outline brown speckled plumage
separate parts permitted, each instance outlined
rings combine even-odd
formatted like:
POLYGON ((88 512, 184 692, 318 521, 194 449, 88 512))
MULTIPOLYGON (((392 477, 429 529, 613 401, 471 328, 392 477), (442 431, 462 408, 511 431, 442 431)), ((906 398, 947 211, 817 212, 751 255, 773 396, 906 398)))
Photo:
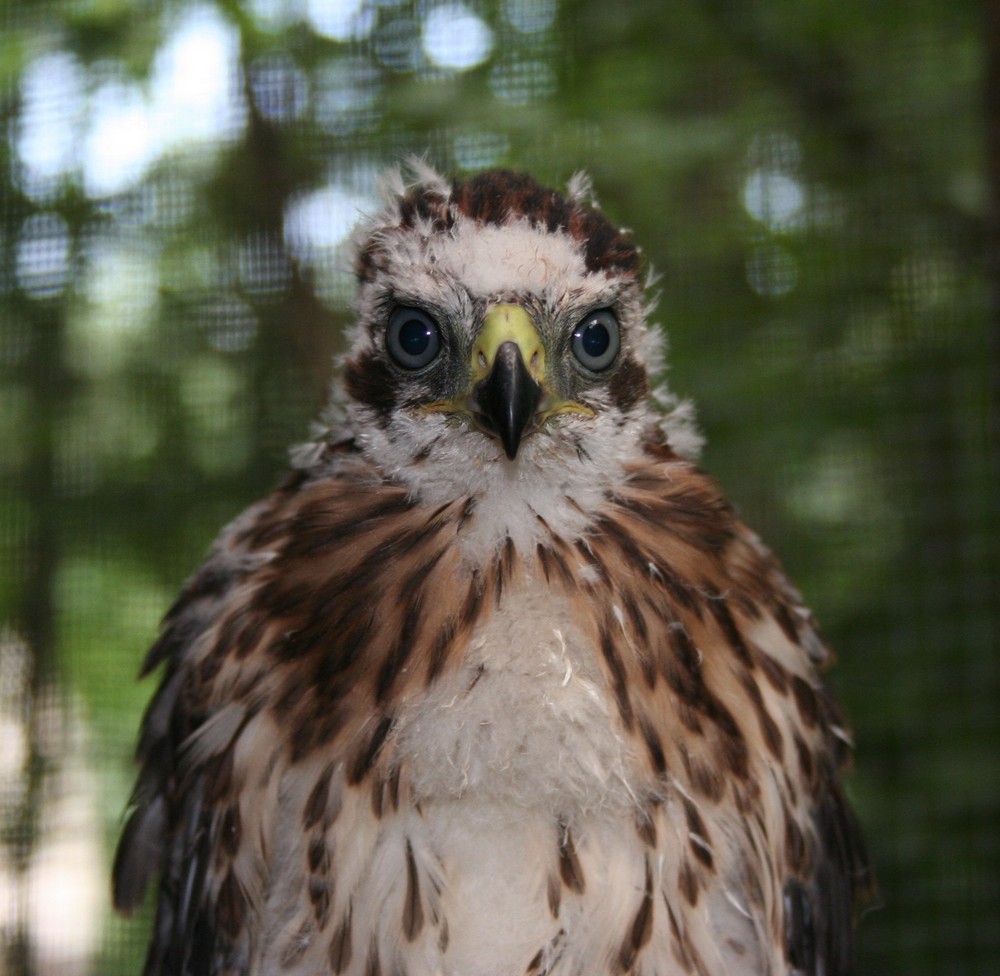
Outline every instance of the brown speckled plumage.
MULTIPOLYGON (((143 670, 165 667, 139 743, 140 779, 115 866, 115 903, 127 912, 159 873, 157 914, 146 973, 159 974, 448 974, 454 976, 849 973, 855 899, 868 883, 864 852, 838 782, 848 743, 837 711, 819 675, 829 658, 811 616, 773 558, 694 463, 683 457, 649 405, 634 247, 593 208, 502 172, 448 185, 430 173, 416 189, 406 189, 358 246, 362 317, 396 286, 410 303, 451 281, 432 266, 428 284, 394 284, 393 235, 436 235, 444 243, 484 226, 526 228, 514 244, 569 246, 579 255, 576 307, 610 306, 622 324, 622 350, 609 375, 545 379, 582 407, 528 429, 522 453, 508 461, 491 437, 460 417, 406 416, 396 395, 377 403, 380 375, 409 398, 436 403, 466 382, 459 325, 443 337, 457 357, 448 379, 400 372, 377 342, 385 318, 363 322, 348 367, 348 417, 304 455, 293 478, 230 525, 171 611, 143 670), (453 483, 436 479, 447 461, 470 468, 453 483)), ((541 286, 531 289, 533 317, 552 358, 566 297, 541 286)), ((467 309, 513 300, 509 289, 478 295, 467 309)))

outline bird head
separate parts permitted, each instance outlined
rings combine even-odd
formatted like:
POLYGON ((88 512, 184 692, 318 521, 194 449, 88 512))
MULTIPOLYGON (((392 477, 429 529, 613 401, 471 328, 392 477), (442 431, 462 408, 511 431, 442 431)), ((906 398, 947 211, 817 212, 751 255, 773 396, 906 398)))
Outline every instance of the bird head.
POLYGON ((492 170, 464 180, 450 181, 419 165, 412 184, 396 173, 385 188, 386 208, 362 224, 355 236, 355 267, 359 282, 358 318, 344 366, 343 395, 363 447, 398 473, 443 460, 459 480, 485 467, 514 471, 548 466, 550 470, 587 459, 590 477, 603 465, 614 467, 638 440, 637 429, 652 422, 650 373, 660 367, 658 330, 647 327, 638 249, 627 232, 614 226, 589 199, 589 182, 575 177, 566 194, 544 188, 528 175, 492 170))

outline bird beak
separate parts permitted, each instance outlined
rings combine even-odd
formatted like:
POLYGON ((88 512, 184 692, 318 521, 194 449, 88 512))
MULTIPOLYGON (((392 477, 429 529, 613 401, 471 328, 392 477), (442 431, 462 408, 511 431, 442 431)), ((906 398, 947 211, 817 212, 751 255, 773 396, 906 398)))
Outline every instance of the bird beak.
POLYGON ((486 314, 481 331, 472 351, 472 369, 473 385, 470 407, 477 424, 488 433, 499 437, 509 459, 515 459, 523 435, 534 421, 542 397, 545 372, 545 353, 544 346, 531 318, 523 307, 515 305, 496 305, 486 314))
POLYGON ((480 430, 500 440, 509 460, 515 460, 523 437, 557 414, 575 414, 593 418, 595 410, 583 403, 560 397, 546 381, 546 358, 544 344, 531 317, 523 307, 511 303, 491 307, 483 319, 482 327, 472 349, 471 364, 471 385, 467 391, 449 399, 433 401, 420 407, 421 412, 469 415, 480 430))

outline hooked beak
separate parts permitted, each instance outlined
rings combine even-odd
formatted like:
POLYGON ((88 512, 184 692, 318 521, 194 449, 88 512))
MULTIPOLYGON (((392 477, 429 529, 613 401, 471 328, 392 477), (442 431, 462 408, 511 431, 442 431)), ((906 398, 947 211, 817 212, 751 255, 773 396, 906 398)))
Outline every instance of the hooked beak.
POLYGON ((523 437, 556 415, 569 413, 593 418, 595 410, 583 403, 558 396, 546 381, 545 347, 528 312, 522 306, 508 304, 493 306, 484 317, 482 328, 472 350, 471 387, 453 398, 431 402, 420 408, 423 412, 470 415, 477 427, 488 435, 499 438, 509 460, 515 460, 523 437))
POLYGON ((535 419, 543 392, 542 381, 544 377, 544 347, 529 315, 522 307, 513 305, 497 305, 486 315, 481 333, 473 349, 473 388, 470 403, 473 415, 481 428, 499 438, 509 459, 515 459, 523 436, 535 419))

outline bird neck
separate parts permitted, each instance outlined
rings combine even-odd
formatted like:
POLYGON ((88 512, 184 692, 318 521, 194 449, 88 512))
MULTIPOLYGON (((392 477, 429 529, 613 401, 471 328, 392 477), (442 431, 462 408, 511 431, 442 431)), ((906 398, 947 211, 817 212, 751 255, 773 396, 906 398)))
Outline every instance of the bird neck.
POLYGON ((556 431, 540 430, 525 439, 515 459, 508 459, 499 443, 475 430, 463 430, 450 426, 435 432, 424 417, 422 424, 380 426, 367 422, 356 424, 354 439, 362 455, 382 477, 405 487, 413 501, 430 509, 469 498, 476 514, 468 530, 461 534, 462 557, 469 565, 479 565, 509 539, 521 553, 531 553, 539 541, 554 532, 566 539, 579 537, 596 516, 607 510, 610 500, 627 482, 630 468, 641 459, 651 442, 662 441, 662 434, 647 416, 638 416, 614 424, 598 422, 576 428, 569 424, 556 431))

